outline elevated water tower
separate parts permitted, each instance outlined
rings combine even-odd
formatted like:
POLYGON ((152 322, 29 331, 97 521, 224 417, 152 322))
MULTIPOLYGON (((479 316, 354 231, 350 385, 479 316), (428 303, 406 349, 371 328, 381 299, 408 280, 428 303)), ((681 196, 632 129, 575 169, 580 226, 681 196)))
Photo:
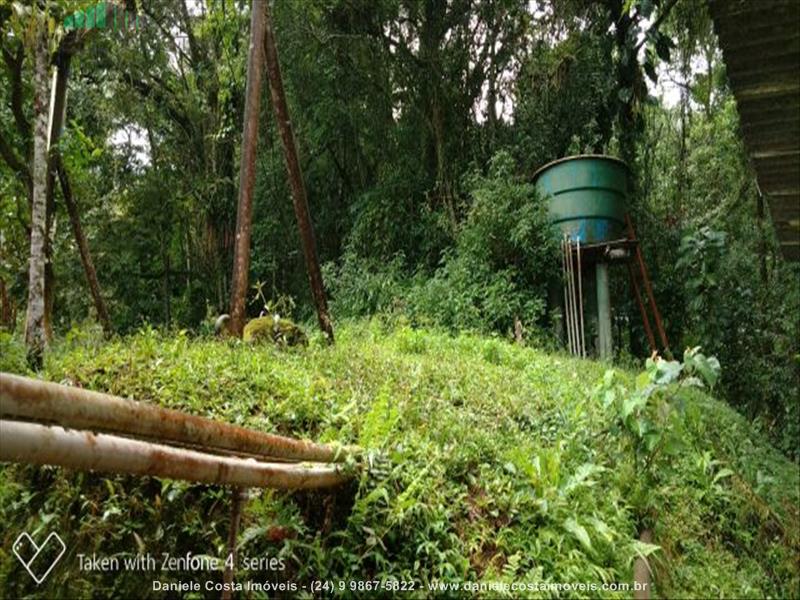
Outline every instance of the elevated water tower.
MULTIPOLYGON (((572 353, 581 356, 586 356, 585 322, 596 322, 596 353, 602 358, 612 358, 613 348, 609 286, 609 265, 614 262, 627 262, 634 256, 641 265, 642 280, 651 299, 652 292, 630 222, 627 217, 630 173, 627 165, 619 159, 602 155, 579 155, 560 159, 547 164, 536 171, 533 178, 537 191, 548 200, 548 207, 555 234, 561 238, 564 281, 563 308, 565 331, 568 346, 572 353), (583 319, 586 311, 590 318, 583 319)), ((651 347, 656 348, 633 269, 629 268, 651 347)), ((662 325, 653 298, 651 304, 660 332, 662 325)))

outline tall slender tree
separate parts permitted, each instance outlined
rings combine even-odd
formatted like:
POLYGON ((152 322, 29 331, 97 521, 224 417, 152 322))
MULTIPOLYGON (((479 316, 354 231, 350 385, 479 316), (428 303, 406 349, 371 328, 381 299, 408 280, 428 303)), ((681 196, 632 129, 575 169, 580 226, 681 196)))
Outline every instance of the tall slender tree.
POLYGON ((45 277, 47 221, 47 131, 49 107, 48 67, 49 63, 48 27, 44 17, 36 20, 36 28, 34 46, 34 117, 33 138, 31 228, 30 245, 28 300, 25 329, 25 338, 29 363, 35 368, 41 367, 46 342, 45 323, 45 277))
POLYGON ((86 237, 81 226, 78 208, 74 198, 67 171, 61 158, 58 143, 60 139, 66 112, 66 94, 72 54, 79 46, 75 41, 76 33, 72 31, 64 38, 56 54, 56 75, 53 83, 54 89, 51 96, 53 104, 49 135, 47 188, 48 206, 52 204, 56 177, 57 175, 72 230, 79 252, 82 264, 98 319, 106 336, 112 335, 112 327, 108 311, 100 289, 96 271, 86 237))
POLYGON ((263 43, 266 19, 267 2, 263 0, 253 0, 251 6, 250 42, 248 55, 244 121, 240 172, 239 193, 230 304, 230 331, 237 336, 241 336, 244 325, 249 274, 250 256, 250 245, 252 226, 252 199, 255 180, 255 173, 258 136, 258 126, 262 79, 264 67, 264 50, 263 43))
POLYGON ((287 171, 292 194, 294 209, 300 234, 312 294, 316 307, 319 324, 329 343, 334 342, 334 332, 328 309, 326 296, 317 253, 314 233, 309 211, 306 191, 284 91, 274 33, 268 8, 265 8, 266 24, 264 42, 267 65, 267 71, 272 103, 283 146, 287 171))
POLYGON ((60 156, 56 152, 55 157, 55 165, 64 201, 75 240, 77 244, 82 264, 98 319, 105 335, 109 336, 114 333, 106 304, 101 292, 93 259, 89 249, 88 242, 81 226, 78 207, 73 196, 72 189, 68 175, 60 156))

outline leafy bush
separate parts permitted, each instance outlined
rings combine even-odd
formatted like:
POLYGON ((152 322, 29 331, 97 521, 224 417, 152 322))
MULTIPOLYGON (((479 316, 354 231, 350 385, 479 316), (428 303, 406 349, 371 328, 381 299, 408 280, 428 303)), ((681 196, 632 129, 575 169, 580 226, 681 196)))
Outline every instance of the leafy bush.
POLYGON ((20 340, 11 333, 0 330, 0 371, 24 373, 28 372, 28 365, 26 359, 26 352, 24 344, 20 340))
POLYGON ((445 256, 442 267, 429 279, 418 277, 408 296, 409 310, 417 322, 435 324, 455 330, 490 331, 494 330, 506 333, 512 326, 514 317, 521 316, 535 319, 541 315, 543 307, 539 302, 522 298, 515 283, 513 269, 493 270, 482 257, 448 252, 445 256))
POLYGON ((450 328, 508 333, 517 319, 530 330, 536 330, 545 315, 548 282, 555 277, 557 264, 554 237, 548 220, 546 202, 537 194, 533 184, 518 181, 514 173, 514 161, 507 152, 498 152, 491 161, 487 175, 473 173, 467 176, 465 187, 470 190, 471 203, 467 216, 458 233, 454 250, 445 254, 442 264, 433 277, 417 286, 411 293, 410 301, 416 314, 428 316, 434 323, 450 328))
POLYGON ((387 262, 358 257, 353 251, 348 252, 338 266, 330 265, 326 269, 334 299, 334 306, 339 316, 359 316, 400 310, 417 323, 432 324, 454 330, 493 331, 505 334, 512 330, 516 318, 529 332, 536 333, 544 321, 548 284, 557 274, 556 248, 547 215, 546 204, 537 194, 533 184, 518 181, 514 173, 514 161, 507 152, 499 152, 492 160, 487 174, 473 173, 466 177, 464 187, 469 190, 470 200, 466 216, 457 233, 454 247, 445 251, 439 267, 431 276, 423 268, 413 275, 409 274, 402 254, 387 262))
POLYGON ((396 254, 392 259, 385 261, 375 259, 361 258, 349 249, 338 263, 328 263, 324 266, 323 275, 332 297, 331 307, 334 314, 340 317, 349 317, 369 315, 391 312, 402 298, 409 283, 403 254, 396 254))

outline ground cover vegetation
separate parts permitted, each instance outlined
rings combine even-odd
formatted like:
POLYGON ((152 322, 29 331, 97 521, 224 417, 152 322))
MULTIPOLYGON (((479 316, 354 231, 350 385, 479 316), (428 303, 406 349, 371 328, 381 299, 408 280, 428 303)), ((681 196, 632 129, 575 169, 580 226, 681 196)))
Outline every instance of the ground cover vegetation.
MULTIPOLYGON (((262 492, 247 502, 239 548, 242 555, 281 557, 285 571, 237 571, 237 579, 307 582, 316 579, 418 580, 417 598, 449 594, 429 591, 428 584, 452 582, 632 582, 633 559, 642 554, 651 559, 658 597, 794 597, 798 591, 798 469, 731 407, 707 394, 717 375, 715 365, 697 352, 689 352, 682 362, 651 362, 641 375, 485 336, 424 330, 373 320, 343 325, 333 348, 314 335, 307 348, 282 348, 160 332, 151 328, 112 343, 77 332, 51 351, 43 375, 48 379, 135 398, 268 431, 370 447, 375 468, 361 473, 350 488, 332 493, 262 492), (637 541, 642 526, 653 527, 655 546, 637 541)), ((45 468, 10 466, 2 469, 0 515, 3 521, 63 531, 72 562, 76 552, 121 557, 137 551, 225 555, 230 497, 218 487, 122 476, 110 477, 45 468)), ((64 569, 42 585, 47 596, 158 594, 142 589, 140 573, 77 572, 64 569)), ((21 566, 10 553, 2 554, 0 572, 10 592, 26 590, 21 566)), ((2 370, 26 372, 23 348, 4 341, 2 370)), ((631 593, 587 592, 587 596, 629 597, 631 593)), ((163 581, 186 577, 180 573, 159 573, 163 581)))

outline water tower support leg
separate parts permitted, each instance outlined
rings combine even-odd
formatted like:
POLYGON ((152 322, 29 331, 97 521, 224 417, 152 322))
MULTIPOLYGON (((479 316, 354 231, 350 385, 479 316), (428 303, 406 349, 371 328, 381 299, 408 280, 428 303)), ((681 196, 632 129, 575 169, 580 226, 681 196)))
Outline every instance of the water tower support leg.
POLYGON ((601 360, 607 360, 612 358, 613 354, 611 318, 611 310, 609 292, 608 263, 598 262, 596 266, 596 289, 598 316, 598 349, 601 360))

